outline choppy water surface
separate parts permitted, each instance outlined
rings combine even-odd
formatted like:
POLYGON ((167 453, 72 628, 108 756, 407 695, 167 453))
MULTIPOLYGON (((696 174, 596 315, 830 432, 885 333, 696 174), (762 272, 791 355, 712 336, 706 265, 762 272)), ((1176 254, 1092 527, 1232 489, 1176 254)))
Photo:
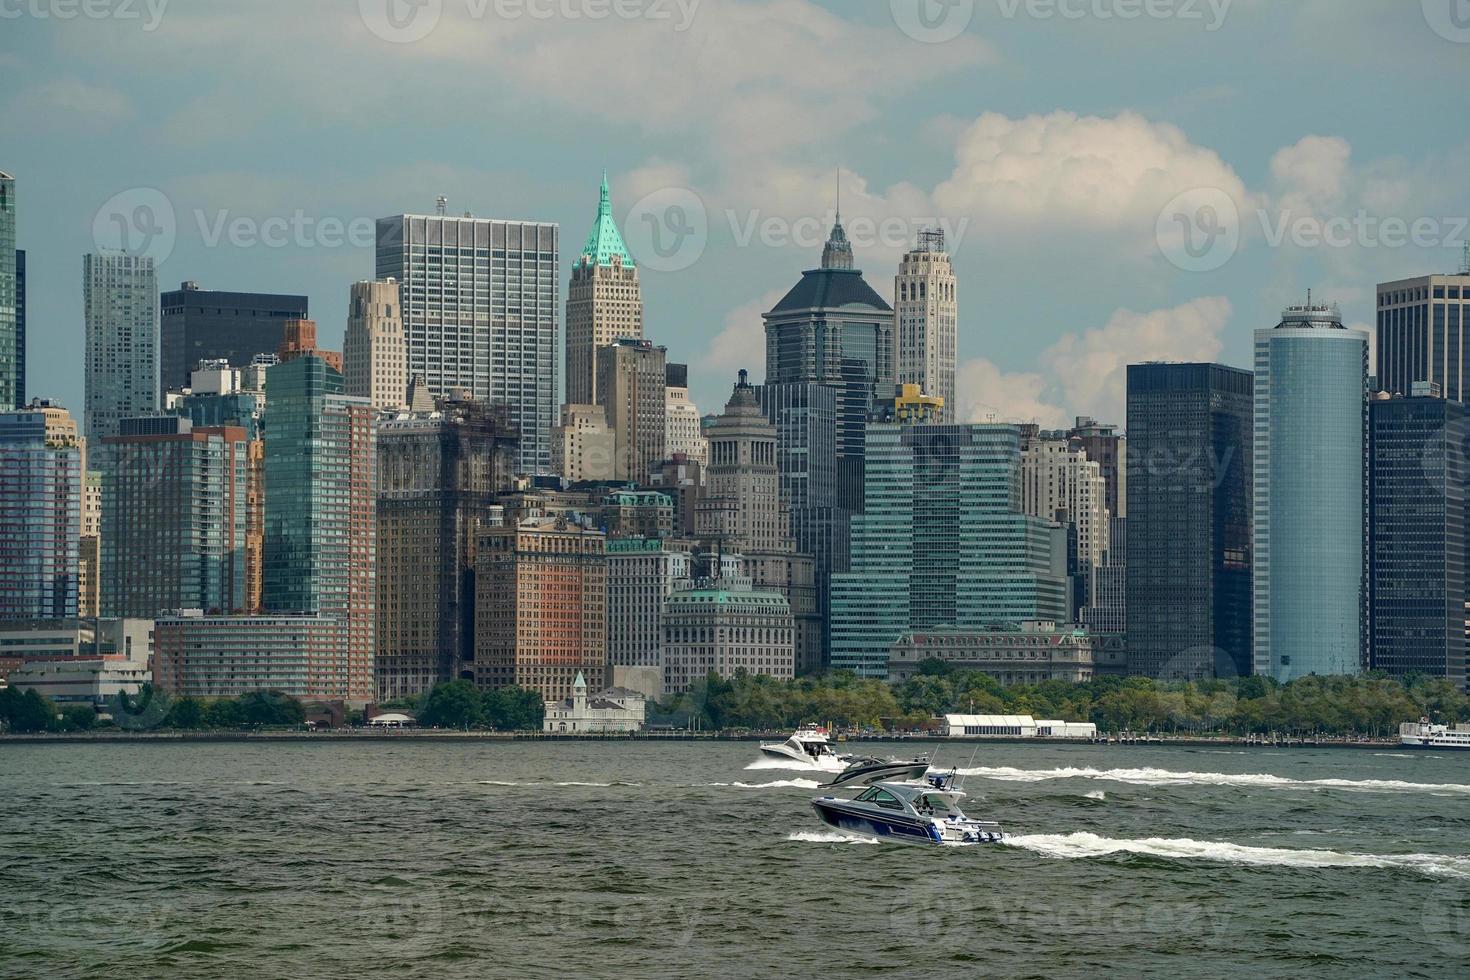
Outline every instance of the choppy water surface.
POLYGON ((1470 756, 1387 752, 1019 746, 940 747, 939 763, 967 770, 972 814, 998 818, 1013 837, 1005 847, 931 848, 863 843, 821 827, 807 805, 822 776, 756 764, 752 743, 401 743, 0 745, 0 977, 488 977, 1075 976, 1091 972, 1183 976, 1464 976, 1470 969, 1470 756))

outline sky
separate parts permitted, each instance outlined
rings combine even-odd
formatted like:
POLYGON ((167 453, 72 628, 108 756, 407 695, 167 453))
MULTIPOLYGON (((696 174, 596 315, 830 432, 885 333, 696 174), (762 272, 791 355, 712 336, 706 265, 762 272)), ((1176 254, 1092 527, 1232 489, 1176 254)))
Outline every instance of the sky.
POLYGON ((944 228, 960 284, 958 407, 962 418, 1065 424, 1078 414, 1123 422, 1125 364, 1146 360, 1216 360, 1249 367, 1251 336, 1307 297, 1340 304, 1347 324, 1371 324, 1376 282, 1459 269, 1470 232, 1470 0, 321 0, 0 0, 0 169, 17 177, 18 244, 29 252, 29 392, 81 409, 83 384, 82 254, 122 244, 158 258, 161 289, 192 279, 206 288, 306 294, 325 345, 340 345, 351 282, 373 276, 372 219, 405 211, 431 213, 440 194, 452 212, 561 224, 563 280, 595 217, 601 171, 609 171, 615 214, 641 267, 647 336, 690 365, 692 394, 704 412, 719 410, 740 367, 764 376, 761 316, 818 259, 840 187, 843 219, 868 282, 889 298, 899 257, 924 227, 944 228))

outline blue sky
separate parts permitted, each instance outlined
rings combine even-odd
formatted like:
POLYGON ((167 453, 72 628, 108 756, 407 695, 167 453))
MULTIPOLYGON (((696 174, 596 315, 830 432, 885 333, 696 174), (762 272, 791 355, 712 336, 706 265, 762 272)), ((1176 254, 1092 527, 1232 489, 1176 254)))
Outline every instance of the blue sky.
POLYGON ((30 391, 81 408, 81 257, 145 202, 155 214, 161 285, 306 293, 326 342, 340 342, 350 282, 373 275, 370 219, 407 210, 428 212, 443 193, 452 211, 560 222, 565 270, 593 221, 600 170, 610 171, 616 213, 643 268, 648 335, 690 364, 695 397, 704 411, 717 410, 738 367, 764 373, 760 312, 817 261, 840 169, 844 211, 862 269, 886 295, 903 245, 929 223, 948 228, 961 288, 959 409, 968 417, 1060 422, 1079 412, 1122 420, 1122 366, 1132 360, 1213 358, 1248 366, 1250 334, 1307 293, 1340 303, 1349 323, 1370 323, 1375 282, 1458 267, 1470 208, 1470 0, 862 0, 0 0, 0 167, 18 177, 19 240, 30 256, 30 391))

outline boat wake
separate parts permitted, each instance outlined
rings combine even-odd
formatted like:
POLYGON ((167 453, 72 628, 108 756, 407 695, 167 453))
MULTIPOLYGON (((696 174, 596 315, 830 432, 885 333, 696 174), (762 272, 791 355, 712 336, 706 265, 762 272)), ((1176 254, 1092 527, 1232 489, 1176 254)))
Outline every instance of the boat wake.
POLYGON ((761 783, 732 782, 734 783, 718 782, 710 783, 701 785, 716 787, 733 787, 749 789, 788 788, 818 789, 821 784, 815 780, 799 779, 787 779, 761 783))
POLYGON ((790 761, 766 757, 764 757, 743 767, 748 771, 773 770, 805 772, 817 772, 822 771, 817 766, 799 763, 794 760, 790 761))
POLYGON ((525 781, 479 780, 480 785, 503 787, 544 787, 548 786, 563 787, 585 787, 606 788, 618 786, 638 787, 642 784, 633 782, 599 782, 577 781, 525 781))
POLYGON ((1103 770, 1083 767, 1066 767, 1044 770, 1029 770, 1010 767, 978 767, 958 770, 959 774, 1000 781, 1037 782, 1060 779, 1079 778, 1157 787, 1198 785, 1278 789, 1337 789, 1362 792, 1405 792, 1470 794, 1470 785, 1418 783, 1395 780, 1353 780, 1332 778, 1303 780, 1267 774, 1241 774, 1177 771, 1149 768, 1103 770))
POLYGON ((838 831, 801 831, 792 833, 787 836, 787 841, 795 841, 817 843, 834 843, 875 844, 880 842, 874 839, 855 835, 846 834, 838 831))
POLYGON ((1060 835, 1012 835, 1005 838, 1003 843, 1059 859, 1099 857, 1122 853, 1146 855, 1179 860, 1198 860, 1245 865, 1314 868, 1384 868, 1405 869, 1436 877, 1470 877, 1470 856, 1423 854, 1380 855, 1322 850, 1275 848, 1186 839, 1113 839, 1086 832, 1060 835))

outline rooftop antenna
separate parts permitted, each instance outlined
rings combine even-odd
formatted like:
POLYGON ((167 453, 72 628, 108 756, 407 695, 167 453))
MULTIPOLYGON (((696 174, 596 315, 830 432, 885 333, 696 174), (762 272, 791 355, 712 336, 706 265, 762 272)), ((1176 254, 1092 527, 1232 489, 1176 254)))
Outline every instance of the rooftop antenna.
POLYGON ((1470 275, 1470 242, 1467 242, 1464 247, 1460 275, 1470 275))
POLYGON ((437 215, 442 216, 446 215, 447 211, 447 197, 443 195, 439 195, 436 199, 436 211, 437 215))
MULTIPOLYGON (((840 197, 841 183, 840 185, 841 170, 839 165, 836 171, 835 177, 836 191, 836 221, 840 225, 840 197)), ((1470 247, 1467 247, 1467 254, 1470 254, 1470 247)))

